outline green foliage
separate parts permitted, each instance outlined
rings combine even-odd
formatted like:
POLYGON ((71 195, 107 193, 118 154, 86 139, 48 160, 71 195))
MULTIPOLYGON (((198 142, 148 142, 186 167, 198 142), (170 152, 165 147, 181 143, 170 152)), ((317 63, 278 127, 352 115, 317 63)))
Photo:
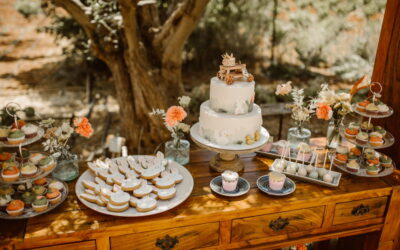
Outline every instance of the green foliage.
POLYGON ((39 14, 41 11, 41 4, 40 0, 17 0, 15 3, 15 9, 20 13, 26 18, 39 14))

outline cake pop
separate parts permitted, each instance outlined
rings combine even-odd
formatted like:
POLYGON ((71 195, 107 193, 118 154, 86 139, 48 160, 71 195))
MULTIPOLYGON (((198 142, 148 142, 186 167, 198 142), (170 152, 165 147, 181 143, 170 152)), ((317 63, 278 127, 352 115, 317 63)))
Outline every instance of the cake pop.
POLYGON ((333 180, 333 178, 331 174, 331 170, 333 162, 334 161, 331 161, 330 166, 328 173, 327 173, 323 176, 323 180, 326 182, 331 183, 333 180))
POLYGON ((297 174, 300 176, 307 176, 307 171, 305 167, 302 166, 298 168, 300 169, 297 170, 297 174))

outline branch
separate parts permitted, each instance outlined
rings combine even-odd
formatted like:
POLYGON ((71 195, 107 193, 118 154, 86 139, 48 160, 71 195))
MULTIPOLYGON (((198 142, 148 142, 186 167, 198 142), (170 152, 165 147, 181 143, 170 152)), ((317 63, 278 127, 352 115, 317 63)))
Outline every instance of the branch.
POLYGON ((187 0, 182 4, 183 13, 179 20, 177 24, 175 20, 171 22, 171 27, 165 27, 172 30, 167 38, 165 38, 165 42, 163 48, 165 49, 163 55, 162 62, 170 61, 172 57, 179 61, 184 44, 189 36, 192 32, 196 26, 202 15, 209 1, 210 0, 187 0))

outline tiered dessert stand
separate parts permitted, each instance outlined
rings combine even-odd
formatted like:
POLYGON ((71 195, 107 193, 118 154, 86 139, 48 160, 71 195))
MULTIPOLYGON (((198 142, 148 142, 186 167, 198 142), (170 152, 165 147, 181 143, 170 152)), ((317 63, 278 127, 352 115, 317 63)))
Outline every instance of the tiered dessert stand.
MULTIPOLYGON (((380 146, 373 146, 369 144, 369 142, 363 145, 359 144, 355 139, 349 139, 345 137, 344 132, 345 128, 341 127, 339 131, 342 137, 347 141, 357 146, 362 148, 362 153, 358 161, 360 165, 360 170, 357 172, 352 172, 346 169, 346 166, 342 166, 334 163, 335 166, 343 171, 357 176, 366 177, 381 177, 389 175, 393 173, 395 166, 394 160, 391 167, 382 167, 378 174, 374 175, 369 175, 366 171, 367 164, 363 156, 364 152, 366 148, 378 149, 387 148, 393 145, 395 140, 391 133, 387 132, 383 138, 384 140, 384 144, 380 146)), ((384 114, 377 114, 373 115, 358 111, 356 108, 356 104, 352 104, 352 110, 360 116, 368 118, 368 127, 371 123, 371 119, 377 119, 389 117, 393 114, 393 110, 390 106, 388 112, 384 114)), ((373 100, 375 100, 377 94, 371 90, 373 94, 373 100)), ((380 157, 380 153, 378 153, 380 157)), ((332 159, 333 161, 333 156, 332 159)))
MULTIPOLYGON (((68 194, 68 187, 65 182, 61 182, 64 186, 64 187, 61 193, 62 196, 60 202, 54 205, 49 205, 48 209, 41 212, 37 212, 30 208, 26 208, 23 214, 19 216, 10 216, 4 211, 0 211, 0 219, 24 219, 34 217, 48 212, 52 210, 61 204, 66 198, 68 194)), ((17 191, 17 186, 20 185, 32 185, 35 180, 43 178, 49 175, 54 169, 46 171, 39 170, 34 176, 30 177, 24 177, 20 176, 18 180, 12 182, 8 182, 4 181, 0 175, 0 186, 14 186, 15 193, 17 191)), ((44 134, 44 128, 39 128, 36 136, 30 139, 25 139, 22 143, 18 144, 9 144, 1 142, 0 148, 19 148, 19 153, 22 154, 22 146, 27 146, 34 143, 42 138, 44 134)), ((9 115, 14 117, 16 124, 18 124, 16 115, 12 115, 9 111, 10 104, 17 105, 20 109, 19 104, 11 103, 6 106, 6 110, 9 115)), ((49 155, 45 153, 39 152, 44 155, 49 155)))
POLYGON ((239 154, 246 154, 255 152, 262 148, 268 141, 269 136, 269 132, 265 128, 261 127, 260 134, 260 139, 254 143, 249 145, 245 144, 225 145, 219 145, 208 140, 199 135, 199 123, 196 123, 191 127, 190 134, 193 141, 199 146, 205 149, 219 153, 211 159, 210 164, 210 168, 218 172, 222 172, 226 170, 229 170, 237 172, 244 170, 244 163, 240 159, 239 154))

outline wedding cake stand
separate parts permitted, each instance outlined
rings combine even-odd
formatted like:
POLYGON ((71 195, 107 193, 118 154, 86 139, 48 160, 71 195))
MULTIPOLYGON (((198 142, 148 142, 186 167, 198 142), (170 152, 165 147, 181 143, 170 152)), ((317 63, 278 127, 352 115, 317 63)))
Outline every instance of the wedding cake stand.
POLYGON ((205 149, 218 153, 211 159, 210 164, 210 168, 215 171, 220 172, 227 170, 238 172, 242 171, 244 168, 244 163, 240 159, 239 154, 246 154, 254 152, 260 149, 267 143, 269 136, 269 132, 264 128, 262 126, 260 132, 261 136, 260 138, 261 139, 250 145, 245 144, 219 145, 208 140, 199 135, 199 123, 196 123, 191 127, 190 134, 193 141, 199 146, 205 149))

